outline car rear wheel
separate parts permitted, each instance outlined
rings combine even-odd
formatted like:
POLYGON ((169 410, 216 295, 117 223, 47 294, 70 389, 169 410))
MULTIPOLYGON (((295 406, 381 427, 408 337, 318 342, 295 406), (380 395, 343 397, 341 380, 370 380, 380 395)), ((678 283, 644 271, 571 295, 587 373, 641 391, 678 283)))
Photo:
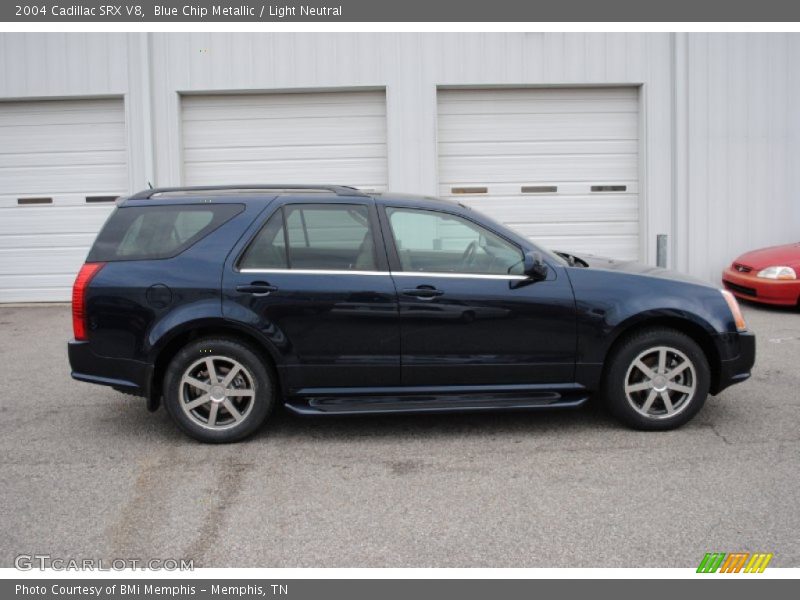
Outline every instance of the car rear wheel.
POLYGON ((165 406, 173 419, 184 432, 198 440, 210 443, 223 443, 239 441, 255 432, 263 423, 271 411, 274 401, 274 385, 273 378, 260 357, 249 347, 231 339, 215 338, 200 340, 188 344, 173 358, 165 374, 164 385, 165 406))
POLYGON ((702 407, 708 394, 710 375, 707 358, 697 343, 688 336, 676 330, 658 328, 645 330, 633 335, 623 342, 612 354, 604 379, 602 391, 609 409, 622 422, 636 429, 649 430, 669 430, 683 425, 696 415, 702 407))

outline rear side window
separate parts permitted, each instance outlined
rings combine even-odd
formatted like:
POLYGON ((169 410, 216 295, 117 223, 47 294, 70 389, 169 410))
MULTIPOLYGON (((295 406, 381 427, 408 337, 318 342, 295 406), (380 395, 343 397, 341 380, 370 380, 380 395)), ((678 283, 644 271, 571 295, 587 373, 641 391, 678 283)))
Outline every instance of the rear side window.
POLYGON ((376 270, 375 246, 368 208, 362 205, 336 205, 287 205, 272 215, 245 253, 239 265, 240 269, 288 269, 339 270, 376 270))
POLYGON ((87 259, 91 262, 101 262, 168 258, 176 256, 243 210, 245 206, 238 204, 202 204, 135 207, 120 207, 111 215, 99 235, 87 259))

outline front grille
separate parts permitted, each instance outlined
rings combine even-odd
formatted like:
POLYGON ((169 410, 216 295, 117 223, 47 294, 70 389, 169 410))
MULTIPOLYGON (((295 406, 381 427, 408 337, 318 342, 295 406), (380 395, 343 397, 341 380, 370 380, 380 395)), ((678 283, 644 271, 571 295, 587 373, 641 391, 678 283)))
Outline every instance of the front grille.
POLYGON ((734 268, 737 272, 744 273, 748 273, 752 271, 752 267, 738 263, 734 263, 734 268))
POLYGON ((757 291, 753 288, 748 287, 735 284, 725 280, 722 281, 725 287, 733 291, 741 294, 750 296, 757 297, 757 291))

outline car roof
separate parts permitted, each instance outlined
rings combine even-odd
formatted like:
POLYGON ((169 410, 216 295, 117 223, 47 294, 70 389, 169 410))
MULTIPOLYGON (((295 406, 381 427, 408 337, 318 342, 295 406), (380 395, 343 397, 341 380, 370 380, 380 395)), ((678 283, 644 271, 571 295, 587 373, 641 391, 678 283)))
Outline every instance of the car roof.
POLYGON ((277 197, 292 197, 317 203, 342 203, 350 199, 357 200, 371 199, 378 204, 400 206, 434 208, 468 208, 452 200, 413 194, 381 192, 370 192, 346 186, 305 184, 261 185, 246 184, 239 185, 159 188, 144 190, 118 200, 118 206, 144 206, 156 204, 190 203, 197 200, 217 202, 248 201, 270 201, 277 197))

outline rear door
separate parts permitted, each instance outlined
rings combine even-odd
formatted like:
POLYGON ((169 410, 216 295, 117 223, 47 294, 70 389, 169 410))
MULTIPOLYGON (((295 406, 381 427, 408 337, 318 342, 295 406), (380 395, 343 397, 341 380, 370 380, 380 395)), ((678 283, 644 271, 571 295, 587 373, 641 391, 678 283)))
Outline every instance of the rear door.
POLYGON ((396 292, 390 274, 373 201, 348 200, 322 203, 293 200, 284 202, 261 222, 257 231, 239 253, 229 258, 223 281, 224 296, 223 311, 226 317, 251 324, 269 339, 280 354, 291 394, 301 388, 332 388, 400 385, 399 319, 396 292))
POLYGON ((569 282, 552 267, 546 280, 534 282, 523 274, 523 248, 464 216, 444 211, 386 206, 382 217, 384 230, 389 238, 392 273, 398 292, 401 319, 402 383, 406 386, 498 385, 564 383, 573 382, 576 344, 574 300, 569 282))

